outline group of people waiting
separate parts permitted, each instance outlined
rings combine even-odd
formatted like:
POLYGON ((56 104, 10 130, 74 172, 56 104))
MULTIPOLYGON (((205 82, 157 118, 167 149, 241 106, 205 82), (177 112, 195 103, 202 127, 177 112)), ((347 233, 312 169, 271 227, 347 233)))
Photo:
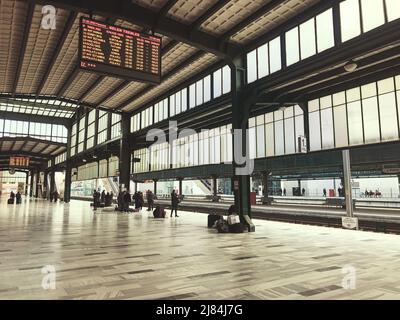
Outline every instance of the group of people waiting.
POLYGON ((95 210, 99 207, 103 205, 105 206, 103 207, 108 207, 112 205, 113 198, 114 196, 112 192, 111 193, 107 192, 107 194, 104 189, 101 193, 99 191, 95 190, 94 189, 93 196, 93 209, 95 210))
POLYGON ((8 200, 8 204, 14 204, 15 200, 16 200, 16 204, 21 204, 22 201, 22 197, 20 192, 18 191, 16 194, 12 191, 11 190, 10 197, 8 200))

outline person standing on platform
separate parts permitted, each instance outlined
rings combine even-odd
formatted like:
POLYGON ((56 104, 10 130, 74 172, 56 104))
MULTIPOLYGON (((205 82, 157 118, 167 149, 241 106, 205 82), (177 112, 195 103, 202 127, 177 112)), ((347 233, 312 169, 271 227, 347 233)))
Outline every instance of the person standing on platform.
POLYGON ((21 204, 21 193, 18 191, 16 195, 16 204, 21 204))
POLYGON ((172 217, 174 210, 175 212, 175 217, 178 217, 177 213, 179 200, 178 196, 175 190, 173 190, 171 194, 171 213, 170 217, 172 217))
POLYGON ((104 189, 101 194, 101 203, 105 203, 105 198, 106 194, 104 189))
POLYGON ((303 187, 302 192, 302 196, 305 196, 305 189, 303 187))
POLYGON ((283 195, 286 196, 286 188, 284 188, 283 191, 283 195))
POLYGON ((98 194, 96 190, 94 190, 93 195, 93 210, 97 210, 97 202, 98 194))
POLYGON ((146 193, 147 197, 148 207, 148 211, 152 211, 154 206, 154 197, 152 191, 148 190, 147 195, 146 193))
POLYGON ((131 202, 132 201, 131 196, 129 192, 130 191, 125 191, 124 196, 124 212, 129 212, 129 205, 131 202))
POLYGON ((326 197, 327 193, 326 189, 324 187, 323 192, 323 197, 326 197))

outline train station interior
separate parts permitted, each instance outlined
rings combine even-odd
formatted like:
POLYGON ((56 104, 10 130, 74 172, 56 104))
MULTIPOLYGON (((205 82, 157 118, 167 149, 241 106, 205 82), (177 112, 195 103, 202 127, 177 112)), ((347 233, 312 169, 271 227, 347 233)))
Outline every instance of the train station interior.
POLYGON ((400 250, 400 1, 396 0, 31 0, 0 0, 0 300, 106 300, 351 300, 400 299, 398 266, 400 250))

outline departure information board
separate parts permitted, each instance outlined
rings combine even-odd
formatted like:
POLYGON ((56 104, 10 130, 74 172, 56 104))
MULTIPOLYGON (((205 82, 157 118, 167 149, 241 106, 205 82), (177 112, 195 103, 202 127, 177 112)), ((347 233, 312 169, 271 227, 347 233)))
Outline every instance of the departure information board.
POLYGON ((30 158, 28 157, 10 157, 9 165, 12 167, 27 167, 29 166, 30 158))
POLYGON ((161 38, 154 36, 127 29, 82 17, 80 21, 79 60, 79 67, 85 70, 97 72, 102 74, 115 76, 127 79, 136 80, 146 82, 157 83, 161 83, 161 38))

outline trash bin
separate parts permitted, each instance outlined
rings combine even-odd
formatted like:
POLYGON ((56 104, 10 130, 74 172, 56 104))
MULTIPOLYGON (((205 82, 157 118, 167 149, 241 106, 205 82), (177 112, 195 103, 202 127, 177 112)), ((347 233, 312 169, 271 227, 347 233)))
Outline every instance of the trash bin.
POLYGON ((256 205, 256 192, 250 192, 250 204, 252 205, 256 205))

